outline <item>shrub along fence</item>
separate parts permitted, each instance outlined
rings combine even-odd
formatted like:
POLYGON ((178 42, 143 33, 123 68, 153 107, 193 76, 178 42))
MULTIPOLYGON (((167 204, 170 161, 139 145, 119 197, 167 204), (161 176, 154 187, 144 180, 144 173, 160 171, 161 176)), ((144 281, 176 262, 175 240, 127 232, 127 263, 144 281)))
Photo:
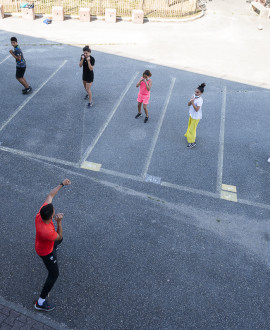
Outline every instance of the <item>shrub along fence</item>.
POLYGON ((105 8, 115 8, 117 16, 126 17, 132 16, 132 9, 143 9, 145 17, 166 18, 179 18, 193 15, 200 11, 197 0, 46 0, 22 1, 16 0, 0 0, 0 4, 4 5, 5 12, 20 12, 21 10, 20 6, 24 3, 34 3, 35 11, 36 14, 52 14, 52 6, 63 6, 65 15, 78 15, 79 11, 79 8, 90 8, 91 15, 98 16, 105 16, 105 8))

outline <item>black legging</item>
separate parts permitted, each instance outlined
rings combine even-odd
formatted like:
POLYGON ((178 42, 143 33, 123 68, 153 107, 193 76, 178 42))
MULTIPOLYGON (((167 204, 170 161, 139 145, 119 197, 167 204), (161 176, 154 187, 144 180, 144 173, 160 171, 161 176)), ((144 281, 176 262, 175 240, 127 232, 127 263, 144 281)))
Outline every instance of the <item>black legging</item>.
POLYGON ((41 293, 40 298, 45 299, 48 295, 59 275, 59 271, 58 267, 57 258, 56 248, 60 243, 61 245, 62 240, 58 241, 55 241, 54 246, 52 253, 49 254, 45 256, 41 256, 42 259, 48 271, 48 275, 46 281, 44 285, 41 293))

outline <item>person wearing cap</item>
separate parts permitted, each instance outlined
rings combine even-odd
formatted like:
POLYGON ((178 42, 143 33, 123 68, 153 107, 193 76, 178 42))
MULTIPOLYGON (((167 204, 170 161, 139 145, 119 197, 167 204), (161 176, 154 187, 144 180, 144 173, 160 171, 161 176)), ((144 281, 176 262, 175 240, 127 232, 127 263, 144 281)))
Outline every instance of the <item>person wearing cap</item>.
POLYGON ((35 249, 37 254, 39 255, 48 271, 48 275, 38 300, 34 305, 35 309, 45 311, 51 311, 56 307, 52 304, 49 304, 46 298, 54 285, 59 275, 56 250, 58 245, 62 242, 63 238, 62 221, 64 214, 62 213, 55 214, 55 210, 52 204, 53 199, 62 187, 72 184, 69 179, 65 179, 49 193, 36 216, 35 221, 36 232, 35 249), (57 223, 57 229, 56 231, 53 222, 54 216, 57 223))

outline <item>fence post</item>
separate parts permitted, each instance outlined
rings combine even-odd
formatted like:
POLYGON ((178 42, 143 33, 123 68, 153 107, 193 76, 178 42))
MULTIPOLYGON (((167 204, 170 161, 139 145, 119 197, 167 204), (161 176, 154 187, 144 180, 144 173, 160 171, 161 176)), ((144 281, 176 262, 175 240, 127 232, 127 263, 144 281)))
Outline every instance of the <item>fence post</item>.
POLYGON ((144 4, 145 0, 141 0, 141 10, 145 9, 144 8, 144 4))
POLYGON ((22 18, 27 19, 33 20, 35 19, 35 15, 34 8, 21 8, 22 16, 22 18))
POLYGON ((80 21, 85 22, 90 22, 91 18, 90 13, 90 8, 80 8, 79 11, 79 17, 80 21))
POLYGON ((53 6, 52 9, 52 17, 54 21, 64 21, 64 11, 62 6, 53 6))
POLYGON ((105 11, 105 22, 108 23, 116 23, 116 9, 106 8, 105 11))
POLYGON ((197 0, 189 0, 190 4, 190 11, 192 12, 196 12, 197 6, 197 0))
POLYGON ((0 4, 0 19, 3 19, 4 17, 4 8, 2 4, 0 4))
POLYGON ((132 13, 132 22, 138 24, 143 24, 144 18, 144 12, 141 10, 133 10, 132 13))
POLYGON ((103 9, 103 0, 98 0, 98 14, 101 15, 102 15, 103 9))

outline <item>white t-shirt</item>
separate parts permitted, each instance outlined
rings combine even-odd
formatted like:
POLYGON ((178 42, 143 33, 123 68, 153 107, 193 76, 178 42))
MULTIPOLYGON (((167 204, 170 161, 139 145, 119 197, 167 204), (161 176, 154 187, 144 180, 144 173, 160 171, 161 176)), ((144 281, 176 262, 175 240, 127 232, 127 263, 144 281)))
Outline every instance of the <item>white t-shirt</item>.
POLYGON ((203 101, 202 97, 195 98, 195 95, 193 95, 194 99, 194 103, 196 106, 200 106, 200 107, 199 111, 196 112, 193 106, 194 105, 190 105, 189 109, 189 113, 192 119, 202 119, 202 107, 203 101))

